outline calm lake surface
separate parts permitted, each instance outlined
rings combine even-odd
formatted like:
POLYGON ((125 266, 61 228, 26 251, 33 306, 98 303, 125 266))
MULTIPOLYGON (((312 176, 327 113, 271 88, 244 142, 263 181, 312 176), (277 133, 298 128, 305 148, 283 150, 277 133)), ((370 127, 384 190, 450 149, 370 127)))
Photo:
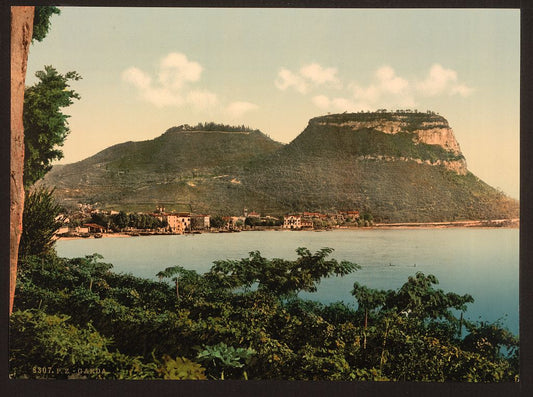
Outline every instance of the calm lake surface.
POLYGON ((361 269, 347 276, 324 279, 316 293, 303 293, 299 296, 327 303, 341 300, 350 303, 355 302, 350 293, 355 281, 372 288, 387 289, 397 289, 417 272, 435 275, 440 282, 437 288, 460 294, 470 293, 476 301, 469 305, 465 317, 473 320, 494 321, 500 319, 513 333, 518 334, 519 320, 519 229, 471 229, 451 228, 445 229, 386 230, 381 229, 359 230, 340 230, 323 232, 303 231, 270 231, 215 234, 183 235, 67 240, 58 241, 56 247, 60 257, 77 257, 97 253, 104 255, 104 261, 113 264, 113 271, 120 273, 130 273, 136 276, 156 279, 155 274, 169 266, 179 265, 202 273, 208 271, 213 261, 221 259, 239 259, 248 256, 248 252, 258 250, 267 258, 276 258, 296 259, 296 247, 306 247, 312 251, 325 247, 335 248, 332 258, 351 261, 362 265, 361 269))

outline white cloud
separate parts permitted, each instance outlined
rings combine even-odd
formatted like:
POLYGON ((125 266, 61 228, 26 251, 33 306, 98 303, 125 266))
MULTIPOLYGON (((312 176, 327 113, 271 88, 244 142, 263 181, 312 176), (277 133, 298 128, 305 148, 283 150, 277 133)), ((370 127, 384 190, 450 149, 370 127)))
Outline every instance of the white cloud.
POLYGON ((277 88, 283 91, 290 87, 294 87, 298 92, 302 93, 306 93, 307 89, 307 85, 303 78, 296 74, 285 68, 281 68, 278 74, 278 78, 274 81, 277 88))
MULTIPOLYGON (((397 75, 392 67, 385 65, 376 70, 374 74, 374 79, 368 86, 362 86, 354 83, 347 85, 348 93, 343 97, 330 98, 323 94, 314 95, 311 99, 312 103, 323 110, 345 111, 366 110, 380 108, 383 102, 401 106, 413 106, 415 102, 412 96, 410 84, 408 80, 397 75)), ((300 68, 299 72, 295 73, 283 67, 278 74, 278 78, 275 83, 280 90, 285 90, 290 87, 303 94, 307 93, 313 87, 320 87, 341 89, 343 85, 337 75, 337 69, 332 67, 325 68, 317 63, 311 63, 300 68)))
POLYGON ((305 78, 318 85, 326 84, 329 83, 336 86, 340 83, 336 75, 337 73, 337 69, 332 67, 324 68, 317 63, 313 63, 308 65, 303 66, 300 70, 300 75, 305 78))
POLYGON ((413 97, 411 86, 408 80, 397 75, 395 71, 392 67, 386 65, 377 69, 374 74, 374 79, 372 83, 365 87, 355 84, 350 85, 358 110, 374 110, 380 108, 385 108, 398 106, 405 107, 414 107, 416 103, 413 97))
POLYGON ((383 66, 377 70, 375 74, 379 82, 379 88, 382 92, 386 93, 399 94, 405 94, 407 89, 409 88, 409 84, 407 80, 397 76, 393 68, 389 66, 383 66))
POLYGON ((374 103, 379 101, 382 94, 379 88, 375 85, 371 85, 365 88, 359 86, 355 84, 352 85, 353 93, 354 98, 359 101, 363 101, 367 102, 374 103))
POLYGON ((192 82, 196 82, 200 80, 201 75, 203 68, 199 63, 188 60, 185 54, 178 53, 170 53, 160 61, 160 67, 158 75, 159 81, 163 86, 170 87, 174 89, 180 89, 185 83, 192 82))
POLYGON ((184 102, 182 96, 178 93, 172 91, 162 87, 154 88, 150 87, 141 91, 141 95, 144 99, 158 107, 173 106, 181 106, 184 102))
POLYGON ((122 76, 123 80, 130 83, 138 88, 143 89, 148 89, 151 84, 151 78, 145 73, 141 70, 135 67, 131 67, 123 71, 122 76))
MULTIPOLYGON (((220 104, 217 94, 206 89, 196 88, 195 84, 200 82, 203 70, 202 66, 197 62, 189 60, 186 55, 175 52, 168 54, 159 61, 157 69, 154 74, 154 78, 144 71, 136 67, 130 67, 124 70, 121 76, 123 81, 132 85, 138 90, 140 98, 158 107, 178 107, 186 105, 190 105, 196 110, 200 111, 214 108, 220 104)), ((238 117, 251 110, 258 108, 257 105, 247 102, 234 102, 227 106, 227 111, 234 116, 238 117)))
POLYGON ((426 78, 415 85, 421 95, 428 96, 433 96, 445 94, 452 95, 458 94, 464 97, 469 95, 474 90, 464 84, 458 83, 458 79, 457 72, 451 69, 446 69, 439 64, 433 64, 431 67, 426 78))
POLYGON ((329 67, 326 68, 317 63, 312 63, 302 66, 298 72, 293 72, 290 70, 285 68, 281 68, 275 81, 275 84, 277 88, 283 91, 291 87, 302 94, 306 94, 311 88, 311 87, 326 86, 333 88, 340 88, 340 81, 337 76, 337 68, 329 67))
POLYGON ((463 84, 460 84, 453 87, 450 92, 451 95, 458 94, 464 97, 466 97, 470 95, 474 90, 474 89, 463 84))
POLYGON ((232 117, 240 117, 246 113, 253 110, 257 109, 258 107, 257 105, 249 102, 245 102, 237 101, 238 102, 233 102, 229 104, 226 110, 232 117))
POLYGON ((208 92, 196 91, 187 92, 187 83, 194 83, 200 80, 201 74, 203 69, 200 63, 189 61, 184 54, 174 52, 167 55, 160 60, 158 69, 155 74, 157 77, 156 81, 147 73, 136 67, 130 67, 123 71, 122 76, 122 80, 132 85, 138 89, 140 97, 158 107, 173 106, 177 107, 181 106, 187 102, 198 107, 203 107, 212 103, 216 98, 215 94, 208 95, 208 92))
POLYGON ((122 79, 136 87, 139 91, 141 97, 158 107, 162 107, 172 105, 180 105, 184 102, 180 95, 163 87, 152 87, 152 79, 143 71, 135 67, 131 67, 123 71, 122 75, 122 79))
POLYGON ((432 65, 424 80, 409 79, 399 76, 391 66, 384 65, 376 69, 371 80, 365 85, 354 82, 348 84, 341 82, 337 75, 337 69, 332 67, 324 68, 316 62, 302 66, 296 73, 284 68, 279 71, 278 78, 275 83, 280 90, 285 90, 291 87, 303 94, 307 94, 314 90, 311 102, 320 109, 333 111, 374 110, 381 108, 413 108, 417 106, 416 98, 421 96, 458 95, 465 97, 471 94, 475 90, 459 80, 457 72, 451 69, 447 69, 438 64, 432 65), (346 92, 344 96, 333 98, 328 97, 325 93, 316 92, 316 88, 329 88, 342 89, 346 92))
POLYGON ((195 108, 200 109, 206 109, 214 106, 218 104, 218 100, 217 95, 213 93, 206 90, 196 90, 194 91, 190 91, 187 95, 187 103, 192 104, 195 108))

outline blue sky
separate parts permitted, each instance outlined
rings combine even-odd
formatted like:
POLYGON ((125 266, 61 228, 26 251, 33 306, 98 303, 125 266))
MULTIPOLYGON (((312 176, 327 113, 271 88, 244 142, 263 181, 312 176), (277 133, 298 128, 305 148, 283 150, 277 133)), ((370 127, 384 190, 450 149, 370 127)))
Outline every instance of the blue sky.
POLYGON ((472 172, 493 186, 516 198, 519 194, 519 165, 520 15, 518 10, 459 9, 455 10, 319 9, 212 9, 190 8, 97 8, 63 7, 61 15, 52 17, 51 31, 44 41, 34 43, 30 49, 27 84, 35 82, 32 74, 50 64, 62 72, 76 70, 84 79, 71 85, 83 98, 66 110, 72 131, 65 144, 63 164, 78 161, 116 143, 152 139, 172 126, 211 121, 250 126, 261 130, 277 141, 288 143, 305 128, 309 119, 330 112, 405 108, 436 111, 448 119, 472 172))

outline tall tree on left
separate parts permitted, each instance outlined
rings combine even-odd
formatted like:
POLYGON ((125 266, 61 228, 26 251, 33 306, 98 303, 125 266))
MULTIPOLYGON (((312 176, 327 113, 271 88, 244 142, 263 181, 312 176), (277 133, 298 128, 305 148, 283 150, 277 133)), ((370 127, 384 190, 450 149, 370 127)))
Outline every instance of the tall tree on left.
POLYGON ((11 116, 10 120, 11 134, 10 157, 10 276, 10 290, 9 313, 12 313, 16 282, 18 251, 22 228, 22 220, 24 205, 24 190, 23 179, 24 157, 24 138, 23 115, 24 95, 28 53, 33 34, 33 27, 35 7, 31 6, 16 6, 11 8, 11 41, 10 45, 11 55, 11 116))
POLYGON ((23 179, 25 154, 23 113, 27 62, 30 44, 33 40, 42 41, 48 32, 50 25, 50 17, 54 14, 59 14, 60 10, 56 7, 50 6, 11 6, 11 39, 10 43, 11 61, 10 77, 11 89, 10 127, 11 131, 10 158, 10 290, 9 313, 12 312, 16 284, 17 266, 19 246, 22 230, 22 222, 25 196, 23 179))

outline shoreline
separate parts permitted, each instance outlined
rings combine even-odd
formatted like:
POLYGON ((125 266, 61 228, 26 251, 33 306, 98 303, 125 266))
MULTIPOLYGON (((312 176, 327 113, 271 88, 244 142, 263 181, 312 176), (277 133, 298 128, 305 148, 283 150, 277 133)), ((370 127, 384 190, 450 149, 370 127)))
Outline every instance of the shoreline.
MULTIPOLYGON (((90 239, 95 239, 94 235, 91 235, 86 237, 78 236, 64 236, 58 237, 57 236, 56 241, 62 240, 66 241, 67 240, 90 239)), ((126 238, 133 237, 133 236, 123 233, 103 233, 101 238, 126 238)))
MULTIPOLYGON (((252 231, 250 232, 271 231, 306 231, 323 232, 339 230, 373 230, 377 229, 392 230, 440 229, 459 228, 498 229, 518 229, 520 226, 520 219, 501 219, 503 220, 477 221, 461 221, 439 222, 413 222, 391 223, 377 223, 371 226, 364 227, 348 226, 344 226, 327 229, 302 229, 298 230, 278 229, 262 229, 242 230, 242 232, 252 231)), ((181 235, 179 234, 147 234, 139 236, 125 233, 102 233, 102 238, 125 238, 158 235, 181 235)), ((78 236, 73 236, 57 237, 56 241, 76 240, 83 239, 95 239, 94 235, 86 237, 78 236)), ((209 233, 219 233, 219 231, 203 231, 198 234, 209 233)), ((188 236, 188 234, 180 234, 188 236)), ((192 235, 199 233, 193 233, 192 235)))
POLYGON ((398 229, 400 228, 405 229, 432 228, 487 228, 491 229, 496 228, 510 228, 514 229, 520 227, 520 221, 518 217, 514 219, 484 220, 470 220, 460 221, 438 222, 416 223, 410 223, 406 222, 400 223, 386 223, 376 224, 372 227, 387 229, 398 229))

